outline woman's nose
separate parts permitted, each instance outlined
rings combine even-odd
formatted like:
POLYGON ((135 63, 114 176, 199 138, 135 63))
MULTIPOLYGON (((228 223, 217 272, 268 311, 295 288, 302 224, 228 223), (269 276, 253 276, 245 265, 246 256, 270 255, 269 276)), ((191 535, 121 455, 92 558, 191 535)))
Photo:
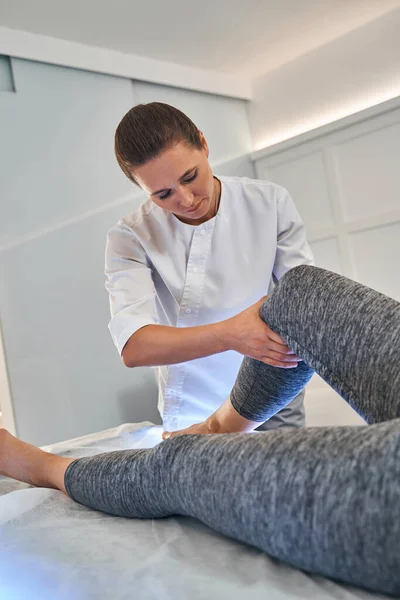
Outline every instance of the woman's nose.
POLYGON ((194 199, 194 194, 188 190, 182 190, 180 197, 180 203, 184 206, 188 208, 189 208, 193 205, 194 199))

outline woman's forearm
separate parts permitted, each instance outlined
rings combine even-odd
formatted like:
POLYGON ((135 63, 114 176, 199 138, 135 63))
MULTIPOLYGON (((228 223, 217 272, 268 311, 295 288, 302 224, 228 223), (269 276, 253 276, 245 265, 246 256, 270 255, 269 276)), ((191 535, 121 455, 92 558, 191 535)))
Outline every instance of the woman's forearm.
POLYGON ((236 315, 227 319, 213 324, 190 327, 172 327, 160 325, 146 325, 134 333, 129 339, 122 351, 122 359, 127 367, 169 365, 184 362, 220 353, 229 350, 233 350, 245 356, 250 356, 256 359, 277 367, 288 368, 297 366, 298 359, 285 343, 280 336, 270 329, 260 316, 260 308, 266 298, 262 299, 236 315))
POLYGON ((122 352, 122 359, 127 367, 169 365, 188 361, 229 350, 229 344, 227 340, 227 320, 209 325, 184 328, 180 328, 158 325, 150 325, 143 327, 130 337, 122 352))

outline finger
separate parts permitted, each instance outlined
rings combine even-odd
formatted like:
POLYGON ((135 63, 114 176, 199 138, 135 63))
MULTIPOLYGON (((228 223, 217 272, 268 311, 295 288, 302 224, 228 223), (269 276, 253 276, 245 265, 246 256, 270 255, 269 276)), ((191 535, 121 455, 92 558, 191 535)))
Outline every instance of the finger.
POLYGON ((184 435, 190 434, 192 429, 193 429, 193 426, 191 426, 191 427, 180 430, 179 430, 172 432, 165 432, 162 434, 162 438, 163 440, 175 437, 175 436, 184 435))
MULTIPOLYGON (((293 351, 291 351, 283 353, 283 355, 289 358, 290 360, 300 362, 298 361, 302 361, 301 357, 297 356, 293 351)), ((281 351, 278 352, 282 354, 281 351)))
POLYGON ((274 343, 278 348, 279 346, 279 351, 282 352, 287 353, 285 354, 293 353, 292 351, 282 338, 277 334, 271 330, 270 330, 266 332, 267 334, 268 341, 270 341, 274 343))
POLYGON ((296 355, 285 345, 281 345, 276 343, 277 342, 269 341, 264 345, 266 346, 264 352, 268 357, 271 353, 275 353, 281 355, 276 358, 282 359, 285 355, 286 356, 295 360, 296 355))
POLYGON ((266 324, 265 325, 265 331, 268 338, 279 344, 286 346, 286 344, 283 339, 266 324))
POLYGON ((292 365, 297 366, 298 360, 292 356, 288 356, 272 351, 268 351, 268 353, 262 356, 262 361, 269 361, 270 366, 279 366, 284 367, 282 366, 292 365))
POLYGON ((267 335, 267 339, 265 343, 271 348, 283 354, 288 354, 292 353, 292 351, 288 346, 288 345, 279 341, 274 340, 268 336, 267 335))
POLYGON ((291 354, 290 355, 279 352, 274 351, 270 348, 265 352, 264 356, 271 359, 276 360, 279 362, 299 362, 300 359, 295 355, 291 354))
POLYGON ((279 355, 276 358, 281 361, 288 362, 298 362, 302 360, 302 359, 293 353, 292 352, 283 354, 283 353, 278 352, 275 354, 279 355))
POLYGON ((271 359, 267 357, 260 360, 262 362, 269 365, 274 367, 288 369, 292 368, 296 368, 299 364, 296 362, 282 362, 271 359))

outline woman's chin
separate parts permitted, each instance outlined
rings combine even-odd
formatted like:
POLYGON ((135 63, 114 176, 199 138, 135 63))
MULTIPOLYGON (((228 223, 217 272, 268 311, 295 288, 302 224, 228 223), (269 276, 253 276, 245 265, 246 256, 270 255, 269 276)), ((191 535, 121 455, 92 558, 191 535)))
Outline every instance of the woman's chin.
POLYGON ((180 219, 187 222, 192 222, 195 224, 199 224, 211 218, 207 216, 209 212, 210 206, 210 202, 204 199, 200 204, 197 210, 193 211, 186 211, 179 216, 180 219))

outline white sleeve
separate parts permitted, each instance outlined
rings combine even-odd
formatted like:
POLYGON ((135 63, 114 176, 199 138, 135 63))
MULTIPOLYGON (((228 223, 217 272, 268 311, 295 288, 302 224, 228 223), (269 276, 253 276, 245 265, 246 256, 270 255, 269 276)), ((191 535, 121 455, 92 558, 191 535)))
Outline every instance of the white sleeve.
POLYGON ((285 188, 278 188, 277 207, 277 246, 273 274, 278 281, 286 272, 295 267, 303 264, 314 265, 314 258, 306 238, 306 232, 303 223, 291 197, 285 188))
POLYGON ((152 277, 151 270, 147 256, 144 250, 129 227, 123 223, 119 223, 108 232, 106 247, 105 264, 105 271, 106 279, 105 286, 109 294, 111 317, 109 324, 109 329, 114 342, 120 354, 129 338, 138 330, 146 325, 159 323, 156 307, 156 293, 152 277))

